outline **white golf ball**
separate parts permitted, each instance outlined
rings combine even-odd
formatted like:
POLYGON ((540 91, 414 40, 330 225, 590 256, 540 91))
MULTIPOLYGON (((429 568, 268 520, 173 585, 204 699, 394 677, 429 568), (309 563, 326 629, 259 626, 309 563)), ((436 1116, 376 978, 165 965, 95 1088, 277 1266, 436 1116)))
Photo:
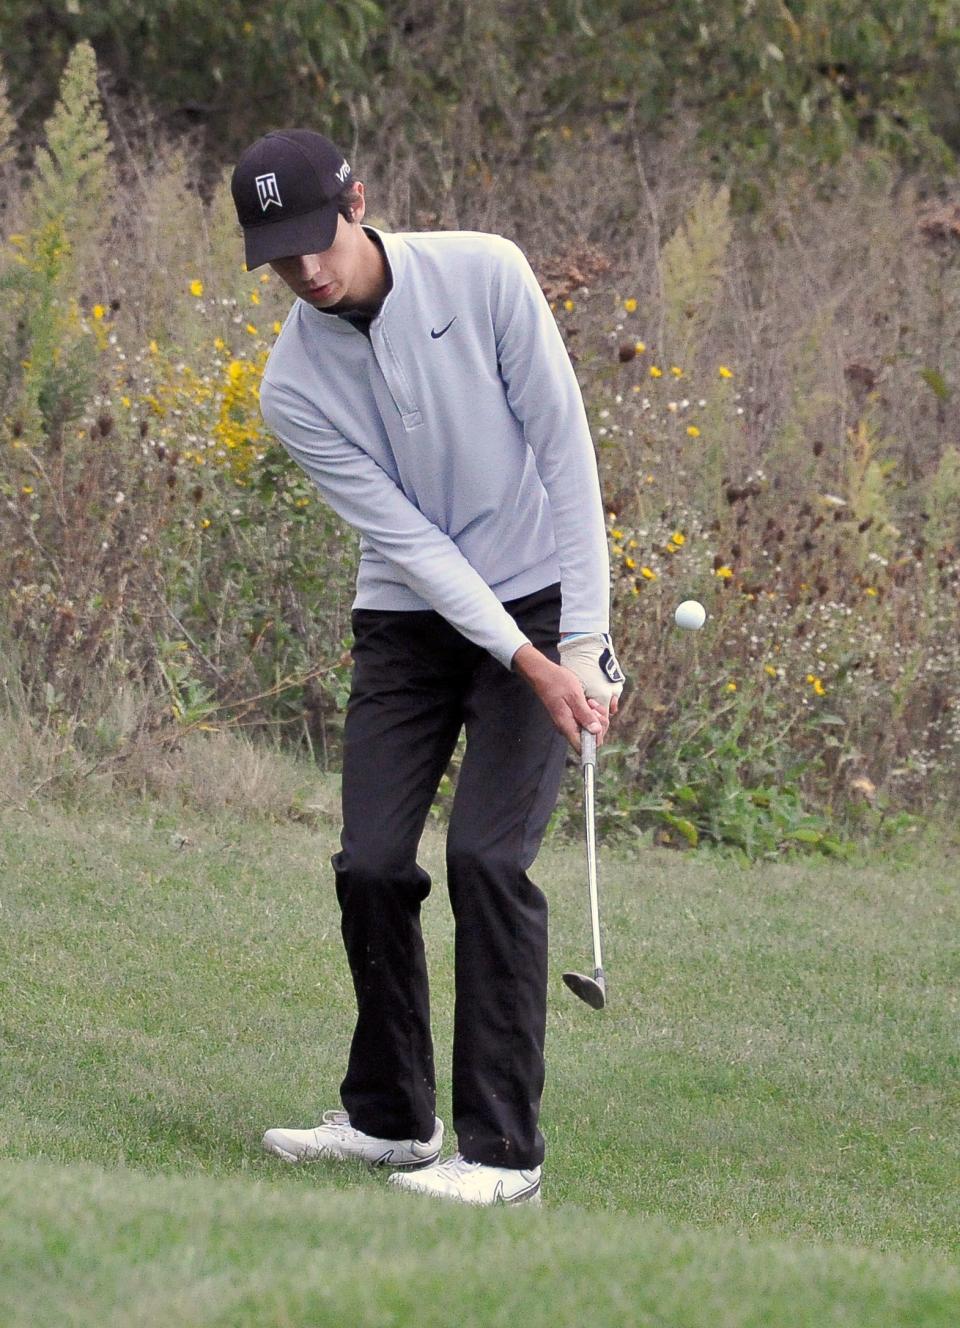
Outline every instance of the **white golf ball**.
POLYGON ((675 623, 681 628, 688 630, 697 630, 703 627, 706 617, 706 612, 702 604, 692 599, 681 603, 675 611, 675 623))

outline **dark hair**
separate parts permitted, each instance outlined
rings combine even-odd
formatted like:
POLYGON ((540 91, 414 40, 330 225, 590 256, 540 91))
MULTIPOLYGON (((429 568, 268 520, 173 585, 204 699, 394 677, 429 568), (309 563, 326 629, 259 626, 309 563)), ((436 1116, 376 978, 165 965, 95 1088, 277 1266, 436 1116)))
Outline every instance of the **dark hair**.
POLYGON ((338 212, 349 222, 353 221, 352 209, 360 202, 361 196, 356 184, 351 182, 341 192, 337 200, 338 212))

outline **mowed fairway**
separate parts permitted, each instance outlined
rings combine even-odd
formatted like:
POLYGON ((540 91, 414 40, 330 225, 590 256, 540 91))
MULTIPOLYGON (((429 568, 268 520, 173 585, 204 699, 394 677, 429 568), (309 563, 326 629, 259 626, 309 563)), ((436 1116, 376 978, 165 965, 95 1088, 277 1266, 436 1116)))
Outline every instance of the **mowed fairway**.
MULTIPOLYGON (((951 847, 846 864, 810 860, 745 867, 709 856, 599 847, 609 1009, 592 1013, 564 988, 561 971, 590 965, 582 850, 548 844, 530 873, 551 898, 552 934, 544 1210, 474 1211, 393 1194, 382 1174, 329 1164, 293 1169, 259 1151, 266 1126, 311 1124, 335 1104, 352 1026, 352 989, 341 947, 329 859, 338 831, 121 806, 75 817, 51 807, 0 818, 0 1075, 0 1322, 7 1328, 48 1325, 630 1324, 694 1328, 960 1324, 960 1035, 960 863, 951 847)), ((453 934, 444 885, 442 834, 429 826, 420 854, 436 885, 423 914, 433 983, 440 1116, 448 1123, 453 934)))

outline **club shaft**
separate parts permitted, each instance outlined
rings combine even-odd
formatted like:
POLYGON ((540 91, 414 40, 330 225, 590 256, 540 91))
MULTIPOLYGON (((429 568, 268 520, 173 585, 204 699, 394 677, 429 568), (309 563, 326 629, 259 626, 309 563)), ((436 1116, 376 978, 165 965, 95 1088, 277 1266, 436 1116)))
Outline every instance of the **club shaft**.
POLYGON ((589 899, 595 971, 602 974, 602 962, 600 934, 595 821, 596 736, 585 730, 581 730, 582 765, 584 780, 584 805, 589 899))

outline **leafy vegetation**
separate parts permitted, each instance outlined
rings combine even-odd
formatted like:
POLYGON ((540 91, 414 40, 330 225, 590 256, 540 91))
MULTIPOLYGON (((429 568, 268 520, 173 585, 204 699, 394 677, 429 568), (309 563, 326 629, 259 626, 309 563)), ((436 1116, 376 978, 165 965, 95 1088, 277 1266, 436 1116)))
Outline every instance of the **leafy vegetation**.
POLYGON ((417 153, 425 198, 442 184, 445 171, 461 178, 473 155, 489 164, 502 151, 530 150, 534 164, 550 168, 553 134, 565 124, 621 133, 631 124, 646 131, 692 115, 700 142, 722 174, 735 164, 740 200, 756 206, 772 173, 831 166, 859 144, 869 143, 907 162, 944 166, 960 138, 952 86, 960 41, 960 6, 953 0, 911 6, 895 0, 869 6, 820 0, 727 0, 710 6, 691 0, 669 6, 620 0, 560 0, 504 6, 493 0, 404 0, 398 4, 340 0, 319 6, 306 0, 281 0, 256 12, 232 0, 212 8, 195 0, 171 0, 148 5, 109 0, 93 7, 66 0, 8 0, 0 16, 0 43, 12 81, 12 98, 31 130, 48 114, 61 67, 76 43, 88 39, 119 98, 151 108, 173 123, 200 125, 230 158, 263 125, 309 121, 346 139, 401 140, 417 153))
MULTIPOLYGON (((785 175, 758 215, 738 213, 738 171, 718 184, 700 134, 683 122, 651 138, 637 109, 605 101, 580 129, 569 97, 514 162, 505 157, 509 80, 501 110, 472 157, 467 119, 455 148, 425 133, 420 145, 438 156, 415 173, 401 146, 390 170, 376 163, 367 184, 380 225, 475 225, 516 235, 532 257, 579 374, 597 442, 613 573, 614 634, 632 684, 604 759, 602 816, 628 833, 654 824, 676 844, 726 843, 753 857, 805 848, 833 852, 848 838, 956 805, 960 742, 960 569, 959 466, 947 411, 960 376, 960 207, 927 196, 922 177, 895 173, 893 151, 861 143, 820 173, 785 175), (708 606, 707 628, 693 637, 672 627, 673 604, 694 595, 708 606), (431 213, 418 210, 424 184, 442 164, 431 213)), ((92 46, 73 49, 31 173, 22 180, 8 161, 10 229, 0 259, 0 477, 7 703, 76 748, 62 775, 88 764, 122 773, 144 741, 169 752, 188 731, 249 727, 308 750, 328 769, 336 768, 349 672, 349 618, 357 545, 262 426, 256 393, 260 374, 291 297, 270 272, 245 273, 224 169, 206 199, 191 187, 193 164, 182 148, 167 145, 147 170, 107 131, 117 103, 100 92, 92 46)), ((566 70, 535 63, 519 97, 518 117, 566 70)), ((398 68, 433 27, 381 30, 398 68)), ((564 15, 589 49, 611 20, 584 7, 564 15)), ((450 81, 450 114, 481 116, 480 102, 456 100, 450 81)), ((519 51, 533 38, 521 13, 514 28, 519 51)), ((434 25, 455 24, 458 8, 439 8, 434 25)), ((456 761, 438 802, 441 810, 455 790, 456 761)), ((556 817, 574 823, 573 800, 556 817)))

